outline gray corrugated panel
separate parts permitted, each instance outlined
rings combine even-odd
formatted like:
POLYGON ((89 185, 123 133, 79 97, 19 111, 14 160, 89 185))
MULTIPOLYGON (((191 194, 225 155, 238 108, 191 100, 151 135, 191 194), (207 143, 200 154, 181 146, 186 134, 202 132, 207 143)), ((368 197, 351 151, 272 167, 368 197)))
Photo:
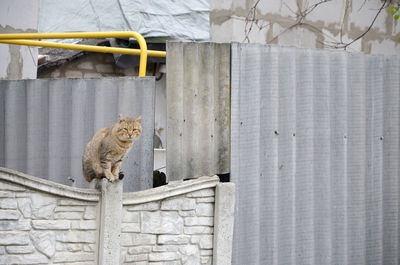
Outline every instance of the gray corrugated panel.
POLYGON ((74 185, 78 187, 89 187, 82 175, 82 169, 81 158, 86 144, 98 129, 114 124, 117 120, 119 113, 129 116, 135 116, 142 115, 143 133, 123 162, 123 169, 125 173, 124 186, 125 191, 134 191, 152 188, 153 152, 154 113, 154 101, 155 83, 154 78, 103 78, 101 79, 66 79, 48 80, 0 81, 0 158, 1 166, 6 167, 64 184, 71 185, 70 177, 75 180, 74 185))
POLYGON ((242 44, 232 44, 231 177, 237 188, 233 259, 235 264, 399 264, 399 211, 400 207, 399 154, 399 60, 367 55, 242 44))
POLYGON ((366 141, 372 144, 367 145, 366 156, 367 163, 366 180, 366 189, 371 191, 370 195, 366 197, 366 208, 371 210, 366 212, 366 227, 372 227, 375 229, 368 229, 366 235, 367 239, 366 248, 366 264, 380 264, 383 258, 383 254, 382 217, 382 164, 383 144, 379 137, 383 136, 383 98, 384 92, 383 79, 384 77, 380 71, 376 71, 375 67, 382 69, 384 64, 382 58, 369 57, 368 60, 372 61, 376 60, 376 64, 368 62, 366 66, 366 108, 367 112, 366 127, 366 141))
POLYGON ((346 140, 345 136, 347 129, 347 86, 346 77, 347 71, 346 62, 347 62, 345 54, 338 54, 337 56, 330 58, 330 73, 329 78, 330 82, 329 93, 330 100, 329 104, 330 110, 330 128, 336 128, 330 132, 331 154, 330 153, 331 195, 330 193, 331 203, 330 212, 329 216, 331 220, 331 233, 332 241, 331 239, 332 248, 331 252, 332 258, 332 264, 346 264, 346 253, 347 249, 346 240, 346 234, 347 230, 346 221, 346 202, 346 174, 347 170, 346 163, 346 140))
POLYGON ((400 215, 400 177, 399 166, 400 158, 399 154, 400 150, 399 137, 400 122, 399 107, 400 104, 399 89, 400 66, 398 61, 386 59, 382 70, 384 91, 383 100, 384 104, 383 117, 383 150, 382 173, 382 180, 383 184, 382 188, 383 198, 383 264, 400 264, 400 223, 399 219, 400 215), (397 255, 396 259, 392 258, 397 255))
POLYGON ((167 173, 169 180, 177 180, 185 178, 229 172, 229 159, 230 87, 230 44, 168 42, 167 47, 168 58, 167 63, 167 156, 167 173))

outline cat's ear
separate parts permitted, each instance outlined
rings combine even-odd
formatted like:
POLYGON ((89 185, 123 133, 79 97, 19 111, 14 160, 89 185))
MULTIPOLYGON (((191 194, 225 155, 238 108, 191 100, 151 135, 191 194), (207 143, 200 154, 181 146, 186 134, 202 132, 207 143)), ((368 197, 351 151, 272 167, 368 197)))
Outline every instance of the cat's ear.
POLYGON ((139 115, 136 119, 136 121, 141 122, 142 118, 141 114, 140 117, 139 115))
POLYGON ((119 122, 122 122, 126 120, 126 117, 121 114, 119 114, 118 117, 119 122))

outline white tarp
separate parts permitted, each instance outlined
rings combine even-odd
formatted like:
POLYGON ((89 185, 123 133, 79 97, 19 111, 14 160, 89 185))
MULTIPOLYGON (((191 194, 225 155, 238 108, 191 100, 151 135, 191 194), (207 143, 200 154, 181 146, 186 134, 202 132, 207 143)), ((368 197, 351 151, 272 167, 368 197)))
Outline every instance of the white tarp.
POLYGON ((158 38, 182 40, 209 40, 209 19, 210 9, 209 0, 165 0, 161 1, 153 0, 147 0, 143 1, 135 0, 71 0, 67 1, 61 0, 41 0, 40 7, 39 32, 66 32, 89 31, 135 31, 140 33, 146 38, 158 38))

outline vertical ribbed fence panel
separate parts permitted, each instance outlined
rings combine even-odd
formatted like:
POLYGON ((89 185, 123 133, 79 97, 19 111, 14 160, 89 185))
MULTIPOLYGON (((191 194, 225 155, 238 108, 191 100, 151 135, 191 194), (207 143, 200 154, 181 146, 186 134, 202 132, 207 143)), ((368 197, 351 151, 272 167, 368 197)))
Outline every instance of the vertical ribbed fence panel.
POLYGON ((167 61, 167 173, 169 180, 178 180, 186 178, 203 176, 229 172, 230 122, 230 44, 168 42, 167 47, 168 56, 167 61))
POLYGON ((319 51, 246 44, 233 44, 231 68, 232 83, 231 126, 231 178, 237 188, 233 259, 233 264, 399 264, 400 212, 399 135, 400 103, 399 59, 340 52, 319 51))
POLYGON ((0 166, 20 171, 60 183, 80 187, 87 187, 88 185, 82 174, 82 164, 81 159, 86 144, 97 130, 104 127, 113 125, 118 119, 118 114, 129 116, 143 116, 142 122, 143 130, 142 135, 135 143, 133 148, 124 160, 122 169, 125 173, 124 184, 125 191, 134 191, 152 188, 153 152, 154 105, 155 82, 153 78, 105 78, 103 79, 73 79, 0 81, 0 166))

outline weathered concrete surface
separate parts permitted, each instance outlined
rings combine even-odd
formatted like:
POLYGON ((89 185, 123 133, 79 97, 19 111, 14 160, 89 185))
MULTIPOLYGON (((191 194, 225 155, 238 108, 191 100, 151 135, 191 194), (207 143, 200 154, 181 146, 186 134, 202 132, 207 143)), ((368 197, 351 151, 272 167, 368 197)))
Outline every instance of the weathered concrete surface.
MULTIPOLYGON (((2 0, 0 3, 0 34, 7 33, 22 33, 37 32, 39 11, 39 0, 26 1, 22 0, 2 0)), ((37 59, 38 55, 37 48, 24 46, 0 44, 0 79, 35 79, 37 72, 37 59)))
MULTIPOLYGON (((293 46, 301 48, 309 48, 330 49, 336 43, 347 43, 355 39, 367 30, 384 1, 365 1, 361 0, 355 1, 342 0, 336 1, 329 1, 316 5, 319 1, 308 1, 286 0, 273 1, 223 0, 211 0, 210 4, 211 8, 210 20, 211 41, 218 42, 244 42, 268 44, 277 44, 281 46, 293 46), (307 14, 299 21, 302 14, 307 14), (256 9, 251 8, 257 3, 256 9)), ((347 50, 372 54, 400 55, 400 44, 397 40, 400 36, 400 23, 396 22, 385 7, 377 18, 373 26, 366 35, 348 47, 347 50)))
MULTIPOLYGON (((0 179, 5 181, 15 183, 24 187, 29 187, 42 192, 48 193, 54 195, 66 197, 73 199, 83 200, 87 201, 98 202, 99 200, 99 192, 89 189, 84 189, 72 187, 39 178, 28 175, 11 169, 0 167, 0 179)), ((21 190, 25 190, 24 188, 20 188, 21 190)))
POLYGON ((100 180, 98 188, 101 192, 100 238, 99 239, 99 258, 98 265, 109 265, 120 264, 120 247, 121 227, 122 205, 123 181, 110 182, 108 179, 104 178, 100 180))
POLYGON ((230 44, 169 42, 167 46, 168 59, 167 64, 167 156, 167 177, 171 180, 181 180, 185 178, 196 177, 207 175, 212 175, 229 172, 230 160, 230 80, 230 44))
POLYGON ((230 265, 232 260, 232 250, 233 236, 234 216, 235 194, 235 184, 231 183, 220 183, 216 185, 215 206, 214 229, 214 240, 213 263, 215 265, 230 265))

